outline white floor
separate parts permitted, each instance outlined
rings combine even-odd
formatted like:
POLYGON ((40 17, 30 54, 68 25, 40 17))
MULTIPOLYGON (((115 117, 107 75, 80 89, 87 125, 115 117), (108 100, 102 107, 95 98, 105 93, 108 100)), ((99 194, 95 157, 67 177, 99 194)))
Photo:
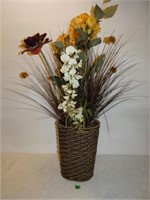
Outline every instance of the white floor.
POLYGON ((148 156, 126 155, 98 155, 96 160, 95 171, 94 177, 90 180, 86 182, 78 183, 71 181, 65 179, 61 177, 59 170, 59 163, 56 154, 32 154, 10 153, 2 153, 1 161, 2 161, 1 169, 2 175, 2 188, 1 186, 2 199, 71 199, 149 199, 148 194, 148 190, 149 188, 148 183, 149 175, 148 156), (79 189, 75 189, 75 184, 79 184, 81 188, 79 189))

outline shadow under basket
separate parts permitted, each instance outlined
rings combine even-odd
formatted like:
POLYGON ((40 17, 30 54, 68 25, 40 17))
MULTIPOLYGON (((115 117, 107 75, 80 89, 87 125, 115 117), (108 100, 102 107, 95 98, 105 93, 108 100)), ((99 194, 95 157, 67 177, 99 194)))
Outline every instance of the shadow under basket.
POLYGON ((95 120, 90 127, 86 128, 81 128, 79 131, 77 128, 71 127, 67 127, 60 124, 56 121, 57 134, 58 150, 60 161, 60 163, 61 173, 64 178, 74 181, 86 181, 90 179, 93 175, 94 171, 95 160, 96 156, 99 131, 100 124, 98 120, 95 120))

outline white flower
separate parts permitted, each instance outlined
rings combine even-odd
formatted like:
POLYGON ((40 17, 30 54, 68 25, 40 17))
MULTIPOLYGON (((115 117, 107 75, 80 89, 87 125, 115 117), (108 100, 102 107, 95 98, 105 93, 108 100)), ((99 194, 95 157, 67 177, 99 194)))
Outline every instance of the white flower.
POLYGON ((73 111, 69 113, 69 116, 73 119, 75 115, 75 113, 73 111))
POLYGON ((77 95, 78 94, 72 93, 71 97, 72 97, 73 100, 77 95))
POLYGON ((67 91, 69 88, 69 84, 64 84, 66 85, 62 85, 62 88, 65 90, 63 91, 67 91))
POLYGON ((59 103, 58 109, 64 109, 66 107, 67 103, 67 101, 63 101, 60 105, 59 103))
POLYGON ((83 114, 82 113, 83 109, 84 108, 80 107, 76 109, 76 115, 74 116, 75 118, 75 120, 77 120, 81 122, 83 121, 83 114))
POLYGON ((75 53, 76 49, 72 46, 68 46, 66 49, 66 53, 71 56, 75 53))
POLYGON ((83 116, 82 113, 77 113, 79 114, 75 115, 75 118, 81 122, 83 120, 83 116))
POLYGON ((81 50, 80 49, 75 51, 77 52, 75 53, 79 53, 77 54, 81 53, 81 50))
POLYGON ((62 102, 62 106, 65 107, 67 105, 67 101, 66 100, 62 102))
POLYGON ((76 94, 76 91, 74 90, 72 90, 72 94, 76 94))
POLYGON ((78 80, 77 80, 74 78, 73 78, 69 81, 73 88, 78 88, 79 87, 79 83, 78 80))
POLYGON ((65 91, 67 94, 72 94, 72 90, 69 89, 65 91))
POLYGON ((78 102, 73 101, 72 99, 71 102, 70 100, 68 105, 73 106, 78 102))
POLYGON ((76 59, 72 58, 70 58, 69 61, 69 65, 76 65, 77 63, 76 59))
POLYGON ((63 109, 63 110, 66 114, 68 111, 66 105, 63 109))
POLYGON ((79 57, 80 56, 76 54, 72 57, 75 59, 78 59, 79 57))
POLYGON ((58 105, 58 109, 61 109, 70 116, 72 120, 74 125, 76 126, 81 125, 79 124, 83 122, 83 116, 82 111, 83 113, 83 107, 75 108, 76 101, 74 101, 76 96, 77 96, 76 89, 77 88, 79 87, 79 80, 84 77, 82 77, 79 73, 77 68, 81 68, 83 64, 81 59, 79 63, 77 60, 79 57, 79 55, 78 54, 82 51, 75 48, 76 47, 70 46, 66 48, 65 52, 63 52, 60 59, 64 63, 60 71, 64 74, 63 79, 68 82, 67 84, 63 85, 62 86, 62 87, 64 91, 64 95, 63 97, 64 101, 58 105))
POLYGON ((73 110, 75 109, 75 105, 77 103, 71 100, 69 102, 68 100, 67 108, 69 112, 70 110, 70 113, 74 111, 73 110))
POLYGON ((80 75, 76 75, 75 78, 76 79, 78 80, 82 78, 82 76, 80 75))
POLYGON ((66 100, 69 100, 69 96, 64 96, 62 97, 66 100))
POLYGON ((69 58, 68 54, 63 53, 60 58, 63 63, 67 63, 69 61, 70 57, 69 58))
POLYGON ((70 81, 71 78, 68 72, 67 71, 64 75, 63 79, 66 81, 70 81))
POLYGON ((69 65, 64 64, 60 70, 62 73, 65 73, 69 71, 70 67, 69 65))
POLYGON ((59 104, 58 107, 59 110, 63 109, 62 104, 59 104))
POLYGON ((81 68, 82 66, 82 60, 80 60, 79 64, 78 62, 78 67, 81 68))
POLYGON ((76 73, 76 72, 75 68, 73 68, 69 71, 69 75, 75 75, 76 73))
POLYGON ((80 107, 76 110, 78 110, 78 112, 82 113, 83 112, 83 108, 81 107, 80 107))

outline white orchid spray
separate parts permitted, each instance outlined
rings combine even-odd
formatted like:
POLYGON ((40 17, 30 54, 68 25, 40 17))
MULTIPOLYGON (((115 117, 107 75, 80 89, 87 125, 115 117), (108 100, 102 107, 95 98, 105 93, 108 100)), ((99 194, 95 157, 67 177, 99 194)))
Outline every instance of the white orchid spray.
POLYGON ((82 60, 78 61, 77 59, 79 59, 79 53, 81 53, 81 51, 72 46, 68 46, 62 53, 60 58, 63 63, 62 67, 60 70, 63 74, 63 78, 66 83, 67 84, 61 86, 64 90, 64 94, 63 98, 64 100, 63 102, 59 104, 58 109, 62 110, 66 113, 67 113, 69 117, 73 120, 73 124, 77 126, 81 125, 81 124, 83 121, 83 113, 82 115, 83 108, 81 107, 76 108, 77 101, 76 103, 75 98, 77 95, 76 89, 80 86, 79 81, 82 77, 79 73, 79 68, 83 67, 82 66, 82 60))

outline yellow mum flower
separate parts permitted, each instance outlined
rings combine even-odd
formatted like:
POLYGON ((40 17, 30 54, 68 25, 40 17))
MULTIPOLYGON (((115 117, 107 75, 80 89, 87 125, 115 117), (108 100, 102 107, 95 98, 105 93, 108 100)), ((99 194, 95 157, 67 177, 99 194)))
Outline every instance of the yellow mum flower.
POLYGON ((57 40, 58 41, 62 41, 65 46, 66 44, 67 33, 64 33, 58 37, 57 40))
POLYGON ((76 32, 76 29, 82 29, 83 31, 84 32, 88 34, 90 39, 93 39, 97 37, 97 35, 100 31, 101 30, 99 22, 96 21, 95 17, 92 16, 87 14, 88 13, 83 13, 78 16, 72 19, 70 23, 69 30, 70 40, 72 44, 75 44, 75 40, 80 37, 80 34, 76 32))

